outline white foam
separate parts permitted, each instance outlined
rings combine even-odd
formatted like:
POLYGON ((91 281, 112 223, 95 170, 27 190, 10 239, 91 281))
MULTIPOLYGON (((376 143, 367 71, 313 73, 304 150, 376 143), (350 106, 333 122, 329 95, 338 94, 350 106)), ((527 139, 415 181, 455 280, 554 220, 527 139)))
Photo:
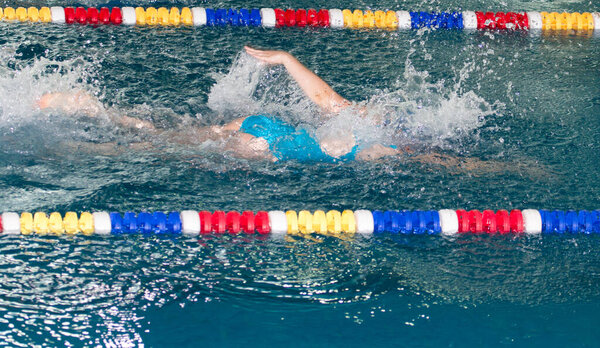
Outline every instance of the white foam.
POLYGON ((368 104, 372 115, 376 118, 384 114, 387 136, 392 137, 400 144, 409 144, 420 143, 433 146, 448 147, 451 141, 464 137, 476 137, 473 131, 480 127, 488 116, 495 115, 504 105, 497 103, 491 104, 468 88, 463 88, 463 82, 474 67, 468 63, 459 71, 455 81, 448 85, 446 81, 430 82, 428 71, 419 71, 415 69, 407 57, 404 74, 393 91, 379 94, 373 97, 368 104))
POLYGON ((44 57, 37 58, 31 63, 23 63, 18 57, 17 48, 8 45, 0 49, 0 126, 9 124, 15 126, 25 123, 38 121, 40 116, 39 109, 36 102, 43 94, 53 92, 73 92, 82 91, 94 95, 100 95, 99 90, 95 86, 84 83, 95 69, 96 63, 77 58, 63 61, 50 60, 44 57))
POLYGON ((215 111, 219 113, 223 113, 234 112, 240 116, 245 115, 249 115, 259 110, 259 106, 253 96, 261 75, 263 73, 262 64, 245 53, 240 53, 234 60, 230 69, 226 74, 220 74, 215 76, 216 82, 211 89, 208 98, 208 106, 215 111))
MULTIPOLYGON (((273 115, 295 124, 316 124, 321 118, 317 107, 305 95, 300 88, 287 73, 282 66, 268 66, 258 61, 242 51, 234 60, 228 72, 214 75, 215 82, 210 91, 207 106, 226 120, 238 117, 256 114, 264 114, 273 115)), ((215 123, 215 119, 211 119, 213 124, 215 123)))

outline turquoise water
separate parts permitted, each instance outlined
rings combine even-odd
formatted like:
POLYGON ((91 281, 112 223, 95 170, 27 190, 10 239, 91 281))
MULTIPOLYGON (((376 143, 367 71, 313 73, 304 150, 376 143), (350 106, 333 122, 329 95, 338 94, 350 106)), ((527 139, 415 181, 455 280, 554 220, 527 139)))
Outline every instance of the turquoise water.
MULTIPOLYGON (((591 209, 600 208, 600 98, 600 38, 589 35, 538 35, 519 33, 435 31, 403 32, 297 29, 88 27, 0 23, 0 211, 164 210, 383 209, 510 209, 514 208, 591 209), (218 143, 195 142, 191 127, 215 124, 257 112, 274 114, 320 135, 351 125, 358 137, 371 141, 384 140, 412 148, 414 153, 373 163, 329 164, 273 163, 239 160, 218 143), (326 122, 281 69, 261 67, 241 51, 244 44, 289 50, 344 96, 371 109, 365 120, 350 111, 326 122), (33 102, 45 92, 83 90, 98 97, 106 109, 97 116, 37 111, 33 102), (166 132, 155 135, 119 127, 108 120, 113 112, 149 120, 166 132), (431 153, 443 154, 458 162, 447 166, 416 159, 431 153), (373 117, 383 118, 386 126, 372 127, 373 117)), ((257 237, 153 238, 131 237, 0 237, 0 341, 12 346, 40 345, 257 346, 500 346, 596 346, 600 292, 600 239, 596 236, 464 236, 454 239, 428 236, 402 237, 387 235, 368 238, 273 239, 257 237)), ((600 11, 599 2, 426 2, 379 3, 289 3, 292 7, 361 8, 424 10, 460 9, 600 11)), ((213 7, 275 6, 279 3, 210 3, 213 7)), ((145 7, 171 4, 135 2, 145 7)))

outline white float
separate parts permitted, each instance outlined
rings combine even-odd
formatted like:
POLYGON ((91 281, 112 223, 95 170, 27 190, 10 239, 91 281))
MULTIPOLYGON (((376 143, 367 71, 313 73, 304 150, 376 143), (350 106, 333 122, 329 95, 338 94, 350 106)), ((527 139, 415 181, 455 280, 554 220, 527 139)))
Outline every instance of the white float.
POLYGON ((459 225, 458 217, 456 211, 448 209, 439 210, 441 233, 445 235, 453 235, 458 233, 459 225))
POLYGON ((65 23, 65 14, 64 9, 65 8, 56 6, 50 8, 51 15, 51 19, 52 23, 56 23, 63 24, 65 23))
POLYGON ((374 230, 374 220, 371 211, 365 210, 355 210, 354 213, 356 224, 356 232, 362 234, 372 234, 374 230))
POLYGON ((112 228, 109 212, 94 212, 92 214, 94 225, 94 233, 102 235, 110 235, 112 228))
POLYGON ((542 222, 541 215, 538 210, 530 209, 526 209, 521 211, 523 218, 523 229, 524 233, 531 234, 540 234, 542 230, 542 222))
POLYGON ((281 211, 269 211, 268 213, 270 226, 272 234, 287 234, 287 218, 285 212, 281 211))
POLYGON ((207 21, 206 11, 205 8, 201 7, 194 7, 191 9, 192 15, 193 25, 196 26, 201 26, 206 25, 207 21))
POLYGON ((260 9, 261 21, 261 25, 264 27, 275 27, 276 25, 276 17, 274 9, 270 8, 262 8, 260 9))
POLYGON ((180 217, 182 225, 182 234, 198 235, 200 232, 200 221, 199 212, 190 210, 180 211, 180 217))

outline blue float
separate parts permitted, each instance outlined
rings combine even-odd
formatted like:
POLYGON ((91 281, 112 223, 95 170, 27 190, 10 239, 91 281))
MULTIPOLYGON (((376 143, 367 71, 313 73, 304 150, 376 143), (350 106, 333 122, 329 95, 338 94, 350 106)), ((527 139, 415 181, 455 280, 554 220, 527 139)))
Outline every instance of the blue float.
POLYGON ((579 223, 577 213, 576 211, 570 210, 572 211, 567 211, 565 215, 565 223, 566 227, 565 231, 569 233, 577 233, 579 229, 579 223))
POLYGON ((551 233, 552 227, 552 220, 548 211, 546 210, 539 210, 540 215, 542 223, 542 227, 541 232, 544 233, 551 233))
POLYGON ((580 210, 578 214, 578 218, 579 230, 586 234, 588 234, 592 233, 592 224, 591 219, 592 218, 588 217, 588 212, 584 210, 580 210))
POLYGON ((551 213, 553 223, 553 227, 552 232, 563 234, 566 230, 565 217, 565 212, 563 211, 555 211, 551 213))
POLYGON ((240 16, 238 12, 234 9, 231 9, 231 8, 227 10, 227 22, 232 26, 240 26, 240 16))
POLYGON ((437 234, 441 233, 441 229, 439 213, 438 211, 432 210, 433 211, 429 211, 429 212, 431 216, 431 223, 428 227, 429 233, 432 234, 437 234))
POLYGON ((119 212, 111 212, 109 215, 111 222, 111 233, 114 234, 123 234, 122 218, 119 212))
POLYGON ((226 9, 217 9, 215 13, 215 24, 218 26, 225 26, 228 24, 228 20, 227 11, 226 9))
POLYGON ((385 224, 384 215, 382 211, 376 210, 371 212, 373 213, 372 214, 374 222, 374 228, 373 232, 376 233, 383 233, 385 230, 385 224))
POLYGON ((464 29, 464 21, 462 13, 453 12, 454 24, 454 28, 459 29, 464 29))
POLYGON ((386 227, 386 231, 392 233, 396 234, 399 233, 400 229, 400 214, 396 211, 386 211, 384 214, 385 225, 386 227))
POLYGON ((164 234, 167 230, 167 217, 165 213, 158 211, 153 213, 152 218, 152 232, 156 234, 164 234))
POLYGON ((135 213, 133 212, 125 212, 123 218, 123 233, 128 233, 132 234, 137 232, 137 218, 135 213))
POLYGON ((592 233, 600 233, 600 211, 596 210, 588 213, 589 218, 590 217, 592 228, 592 233))
POLYGON ((182 232, 182 223, 181 219, 180 214, 179 212, 170 212, 168 215, 166 226, 167 228, 167 232, 174 234, 181 234, 182 232))
POLYGON ((247 9, 240 9, 239 12, 239 25, 244 26, 249 26, 250 22, 250 11, 247 9))
POLYGON ((145 233, 146 234, 151 233, 152 229, 152 216, 150 213, 146 212, 140 212, 137 217, 137 226, 141 233, 145 233))
POLYGON ((215 10, 211 8, 207 8, 205 9, 206 17, 206 25, 209 26, 215 26, 216 24, 216 17, 215 10))
POLYGON ((250 15, 250 25, 257 27, 261 26, 262 24, 262 18, 260 12, 260 10, 256 8, 255 8, 251 10, 250 15))
POLYGON ((401 228, 400 232, 404 234, 411 234, 413 225, 412 220, 413 222, 412 216, 412 212, 407 210, 403 210, 400 214, 401 214, 401 228))

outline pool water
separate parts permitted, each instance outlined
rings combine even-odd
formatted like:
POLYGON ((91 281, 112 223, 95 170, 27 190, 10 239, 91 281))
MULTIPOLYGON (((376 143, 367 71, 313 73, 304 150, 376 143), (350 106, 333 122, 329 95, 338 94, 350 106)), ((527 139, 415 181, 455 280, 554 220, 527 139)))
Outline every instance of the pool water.
MULTIPOLYGON (((530 34, 525 32, 402 31, 233 28, 93 27, 0 23, 0 211, 121 211, 327 209, 600 209, 600 37, 591 35, 530 34), (257 113, 273 114, 320 136, 350 128, 364 142, 387 141, 413 152, 371 163, 330 164, 239 160, 219 142, 197 142, 190 129, 257 113), (325 120, 280 67, 264 67, 242 52, 245 45, 289 50, 345 97, 370 110, 364 118, 350 111, 325 120), (82 90, 99 98, 106 109, 96 116, 37 110, 34 101, 46 92, 82 90), (110 121, 111 114, 123 114, 151 121, 164 132, 156 135, 119 127, 110 121), (426 156, 433 154, 451 159, 443 164, 426 156)), ((255 236, 160 237, 0 237, 0 342, 12 346, 46 345, 159 346, 500 346, 595 346, 599 343, 600 277, 600 239, 593 235, 559 235, 538 237, 469 235, 457 237, 380 235, 339 239, 325 236, 279 239, 255 236)), ((292 3, 260 2, 223 2, 204 4, 213 7, 367 8, 404 10, 600 11, 599 1, 511 2, 382 1, 377 3, 305 2, 292 3)), ((110 6, 191 6, 197 3, 111 2, 110 6)), ((79 3, 5 3, 12 6, 105 5, 90 1, 79 3)))

